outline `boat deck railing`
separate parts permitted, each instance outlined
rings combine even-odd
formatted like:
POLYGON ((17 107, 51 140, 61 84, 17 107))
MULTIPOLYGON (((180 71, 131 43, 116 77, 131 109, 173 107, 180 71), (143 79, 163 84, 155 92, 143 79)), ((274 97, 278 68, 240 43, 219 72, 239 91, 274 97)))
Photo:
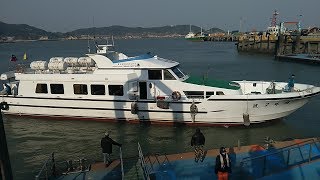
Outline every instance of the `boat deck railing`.
POLYGON ((124 169, 123 160, 122 149, 120 146, 120 150, 119 154, 120 158, 121 170, 121 175, 122 179, 121 177, 122 180, 124 179, 124 169))
POLYGON ((138 149, 139 161, 143 171, 144 179, 146 180, 150 180, 150 175, 149 177, 150 171, 151 170, 147 168, 144 157, 139 141, 138 144, 138 149))
POLYGON ((160 171, 162 171, 158 169, 165 166, 169 166, 171 165, 169 160, 167 156, 165 155, 161 155, 157 153, 153 154, 145 155, 143 155, 140 144, 138 143, 139 158, 144 174, 146 180, 155 179, 157 178, 153 177, 160 171))
POLYGON ((43 165, 39 172, 35 177, 35 180, 45 179, 48 180, 50 176, 55 176, 55 160, 54 153, 51 153, 51 154, 43 164, 43 165))
MULTIPOLYGON (((35 175, 35 180, 41 180, 43 179, 48 180, 52 178, 53 177, 58 177, 62 175, 75 174, 80 174, 85 172, 89 172, 91 169, 91 165, 95 163, 95 161, 91 161, 83 158, 79 158, 74 160, 70 160, 58 162, 56 162, 55 157, 55 153, 51 153, 51 154, 44 162, 42 166, 42 167, 37 175, 35 175)), ((123 180, 124 178, 124 172, 123 159, 122 150, 120 146, 119 156, 120 160, 121 172, 121 179, 123 180)))
POLYGON ((320 158, 320 148, 319 150, 320 138, 316 139, 312 139, 304 141, 298 142, 295 144, 283 148, 275 149, 272 153, 272 148, 270 151, 271 153, 259 156, 253 157, 248 157, 243 159, 240 163, 240 167, 242 172, 248 176, 255 179, 259 178, 286 170, 292 167, 300 165, 304 163, 309 163, 320 158))

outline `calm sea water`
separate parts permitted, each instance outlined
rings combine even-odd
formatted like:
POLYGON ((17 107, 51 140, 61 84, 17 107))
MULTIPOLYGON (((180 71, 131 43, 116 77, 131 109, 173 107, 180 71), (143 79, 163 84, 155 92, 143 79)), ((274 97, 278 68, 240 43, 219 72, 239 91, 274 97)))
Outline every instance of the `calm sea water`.
MULTIPOLYGON (((59 159, 74 159, 78 157, 101 160, 100 140, 106 130, 110 130, 113 139, 123 144, 123 152, 125 158, 137 155, 137 142, 141 144, 145 153, 150 152, 171 153, 191 151, 190 139, 196 127, 149 126, 145 125, 122 123, 110 123, 75 121, 63 121, 4 116, 5 127, 14 179, 32 179, 41 167, 42 163, 51 152, 56 152, 59 159)), ((296 82, 307 83, 319 85, 320 66, 287 62, 275 61, 272 56, 243 54, 237 53, 235 44, 231 42, 189 42, 182 39, 139 39, 137 40, 116 40, 116 49, 132 56, 150 52, 162 57, 175 60, 180 62, 184 71, 192 75, 202 76, 207 72, 210 78, 230 80, 265 80, 286 81, 292 73, 296 75, 296 82)), ((320 118, 320 97, 316 97, 303 107, 283 120, 273 123, 247 127, 200 127, 206 138, 206 148, 216 148, 222 146, 236 146, 239 139, 243 145, 262 143, 265 136, 269 136, 275 140, 283 140, 289 138, 301 138, 319 136, 320 118)), ((7 44, 0 44, 0 72, 7 71, 11 54, 15 54, 20 61, 25 51, 29 55, 29 60, 46 60, 54 56, 81 56, 87 52, 87 41, 49 41, 47 42, 26 42, 7 44)), ((119 153, 118 149, 114 148, 114 157, 119 153)))

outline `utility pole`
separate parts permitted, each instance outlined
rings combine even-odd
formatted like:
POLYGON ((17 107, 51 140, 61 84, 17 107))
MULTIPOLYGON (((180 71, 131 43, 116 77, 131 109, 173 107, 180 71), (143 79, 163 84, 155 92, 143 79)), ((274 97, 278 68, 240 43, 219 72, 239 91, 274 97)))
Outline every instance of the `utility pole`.
POLYGON ((1 102, 0 105, 0 160, 1 178, 3 180, 13 180, 12 171, 10 161, 7 144, 4 126, 3 121, 2 114, 1 110, 8 110, 9 107, 7 103, 5 102, 1 102))

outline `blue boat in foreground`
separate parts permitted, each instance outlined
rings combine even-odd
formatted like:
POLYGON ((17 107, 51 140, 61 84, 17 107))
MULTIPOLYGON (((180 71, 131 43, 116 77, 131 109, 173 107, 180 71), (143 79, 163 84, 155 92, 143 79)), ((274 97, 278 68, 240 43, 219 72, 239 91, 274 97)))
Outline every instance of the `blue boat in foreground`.
MULTIPOLYGON (((205 151, 205 158, 203 162, 195 162, 193 152, 166 155, 162 154, 144 154, 138 142, 138 157, 122 158, 122 154, 120 149, 119 159, 115 160, 107 167, 102 162, 90 161, 83 159, 72 161, 57 162, 53 153, 44 164, 41 170, 35 177, 35 179, 76 180, 93 179, 97 180, 112 179, 127 179, 164 180, 197 179, 217 179, 214 169, 215 165, 215 158, 219 153, 219 149, 211 149, 205 151)), ((310 138, 306 139, 297 139, 285 141, 274 142, 269 140, 263 145, 258 145, 240 146, 227 148, 232 166, 232 174, 229 175, 229 179, 261 179, 265 180, 272 179, 319 179, 317 168, 320 164, 320 138, 310 138)))

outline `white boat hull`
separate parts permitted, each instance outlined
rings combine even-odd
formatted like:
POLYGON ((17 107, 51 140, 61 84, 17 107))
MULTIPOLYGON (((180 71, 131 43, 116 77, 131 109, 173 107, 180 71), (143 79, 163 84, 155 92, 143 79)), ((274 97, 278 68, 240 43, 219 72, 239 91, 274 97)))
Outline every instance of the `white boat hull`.
POLYGON ((30 65, 31 69, 20 69, 16 71, 11 71, 1 74, 0 78, 8 83, 0 93, 3 101, 9 105, 8 109, 2 111, 6 114, 42 117, 51 117, 65 119, 111 120, 120 121, 158 123, 173 123, 216 125, 228 126, 233 125, 249 125, 253 123, 259 123, 281 118, 287 116, 308 102, 309 98, 320 93, 320 88, 309 84, 294 83, 292 76, 290 80, 290 85, 286 82, 248 81, 224 81, 211 79, 207 77, 194 77, 186 75, 179 67, 178 62, 154 56, 149 53, 139 56, 129 57, 120 52, 108 51, 109 45, 99 46, 96 54, 87 54, 88 57, 77 58, 73 57, 53 57, 48 61, 35 61, 30 65))
POLYGON ((190 108, 192 101, 169 102, 169 109, 162 109, 158 107, 155 100, 143 101, 137 101, 138 109, 137 114, 131 114, 131 105, 134 101, 121 101, 94 99, 90 99, 46 98, 9 97, 2 97, 9 105, 9 110, 4 110, 4 114, 46 117, 98 120, 114 120, 119 121, 124 120, 132 122, 169 123, 205 124, 224 125, 240 125, 244 124, 244 120, 243 115, 247 113, 249 116, 250 123, 259 123, 281 118, 287 116, 308 102, 308 97, 294 97, 267 100, 265 99, 258 99, 260 100, 242 98, 236 99, 222 99, 204 100, 196 102, 198 108, 198 112, 195 116, 194 122, 191 117, 190 108))

